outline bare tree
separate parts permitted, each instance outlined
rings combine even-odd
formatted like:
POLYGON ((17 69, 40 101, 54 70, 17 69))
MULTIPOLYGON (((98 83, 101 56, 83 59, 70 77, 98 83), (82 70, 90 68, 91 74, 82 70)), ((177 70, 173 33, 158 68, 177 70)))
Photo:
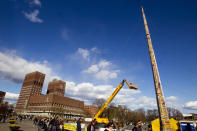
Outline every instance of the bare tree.
POLYGON ((181 120, 183 117, 182 113, 177 109, 169 107, 167 107, 167 110, 170 118, 173 118, 177 120, 181 120))
POLYGON ((55 117, 57 116, 62 117, 63 117, 66 110, 64 108, 60 107, 57 107, 55 106, 51 108, 51 115, 55 117))
POLYGON ((154 110, 147 110, 146 113, 146 121, 150 122, 151 121, 157 118, 158 118, 159 114, 158 116, 158 110, 156 109, 152 109, 154 110))
POLYGON ((89 111, 85 110, 84 109, 84 113, 85 117, 92 117, 91 113, 89 111))
MULTIPOLYGON (((142 108, 132 111, 128 108, 125 106, 120 106, 122 105, 117 106, 113 103, 109 105, 107 109, 105 109, 103 113, 102 113, 100 117, 106 117, 110 120, 114 120, 112 121, 117 122, 118 125, 123 127, 124 125, 128 125, 132 122, 134 123, 140 120, 145 122, 150 122, 155 119, 159 117, 159 114, 157 109, 147 110, 145 110, 142 108)), ((167 109, 169 113, 170 118, 176 118, 174 119, 179 120, 183 118, 182 114, 179 110, 172 108, 167 108, 167 109)), ((93 104, 97 106, 100 110, 101 106, 105 103, 105 100, 103 99, 96 99, 93 104)))
POLYGON ((1 104, 0 107, 0 114, 5 114, 9 113, 9 109, 7 104, 1 104))
POLYGON ((97 106, 98 109, 100 109, 103 104, 104 104, 106 100, 101 98, 102 99, 95 99, 95 102, 94 100, 93 105, 97 106))

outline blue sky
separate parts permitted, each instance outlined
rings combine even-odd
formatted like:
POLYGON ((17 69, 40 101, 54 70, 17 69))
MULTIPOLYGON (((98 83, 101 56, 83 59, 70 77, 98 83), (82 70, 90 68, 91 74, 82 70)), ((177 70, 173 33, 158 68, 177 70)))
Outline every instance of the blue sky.
POLYGON ((143 5, 148 23, 154 48, 164 93, 167 101, 167 105, 178 109, 185 113, 196 112, 197 108, 197 97, 196 93, 197 77, 197 62, 196 57, 197 41, 196 32, 197 28, 196 1, 192 0, 187 1, 172 1, 168 0, 164 1, 116 0, 103 0, 97 1, 85 0, 59 0, 55 2, 52 0, 2 0, 0 6, 0 15, 1 19, 0 24, 0 89, 7 92, 6 99, 13 102, 17 100, 17 94, 19 94, 25 74, 37 70, 46 74, 45 85, 42 92, 45 93, 48 83, 51 79, 56 78, 66 81, 67 85, 65 95, 74 98, 84 100, 88 105, 96 98, 107 98, 118 84, 124 79, 131 81, 138 85, 139 91, 128 90, 125 86, 119 93, 114 102, 118 104, 127 105, 130 109, 145 108, 156 108, 155 94, 152 74, 141 10, 141 6, 143 5))

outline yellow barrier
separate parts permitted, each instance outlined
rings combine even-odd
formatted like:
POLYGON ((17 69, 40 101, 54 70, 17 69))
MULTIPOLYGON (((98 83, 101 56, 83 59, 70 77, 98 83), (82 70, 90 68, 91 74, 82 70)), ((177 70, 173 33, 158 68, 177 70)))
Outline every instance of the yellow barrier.
MULTIPOLYGON (((160 131, 160 126, 159 119, 154 119, 156 120, 151 121, 152 127, 152 131, 160 131)), ((178 124, 177 126, 178 121, 177 121, 172 118, 171 117, 170 122, 171 126, 173 130, 173 131, 177 131, 178 129, 178 124)))
POLYGON ((74 125, 64 124, 64 129, 72 131, 76 131, 77 127, 78 126, 74 125))

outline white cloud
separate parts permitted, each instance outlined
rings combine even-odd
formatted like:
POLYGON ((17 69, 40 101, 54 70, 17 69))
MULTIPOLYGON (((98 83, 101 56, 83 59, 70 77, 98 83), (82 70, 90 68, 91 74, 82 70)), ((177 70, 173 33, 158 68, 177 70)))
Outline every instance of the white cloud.
POLYGON ((92 65, 86 70, 84 70, 84 72, 89 73, 95 73, 99 71, 99 67, 96 65, 92 65))
POLYGON ((109 61, 105 60, 101 60, 98 62, 97 63, 98 59, 96 59, 92 58, 93 54, 95 54, 99 53, 98 49, 95 47, 94 47, 89 50, 88 49, 78 48, 77 54, 79 54, 77 55, 79 58, 79 55, 85 60, 87 60, 86 65, 89 64, 91 65, 86 69, 83 70, 82 73, 88 74, 93 76, 95 79, 100 80, 109 81, 107 80, 112 79, 117 78, 119 70, 115 70, 114 68, 115 66, 109 61), (88 62, 90 63, 87 63, 88 62))
POLYGON ((178 103, 177 99, 178 101, 178 97, 174 96, 168 96, 170 97, 166 97, 166 106, 172 108, 180 110, 178 111, 183 111, 183 105, 179 103, 178 103))
POLYGON ((170 96, 165 99, 168 101, 176 101, 177 99, 178 98, 174 96, 170 96))
MULTIPOLYGON (((87 104, 92 104, 93 101, 97 98, 99 98, 108 99, 115 89, 112 85, 95 85, 91 83, 85 82, 77 84, 74 82, 67 81, 66 84, 66 95, 70 97, 84 101, 87 104)), ((128 90, 126 86, 122 88, 115 97, 115 99, 111 102, 113 102, 118 105, 125 105, 131 109, 146 108, 155 108, 156 106, 156 104, 155 99, 144 96, 137 98, 133 96, 142 92, 138 90, 133 90, 129 89, 128 90)), ((5 100, 6 100, 12 103, 16 103, 17 100, 19 95, 14 93, 6 92, 5 100)))
POLYGON ((99 53, 99 50, 95 47, 94 47, 89 50, 96 53, 99 53))
POLYGON ((112 71, 108 70, 101 70, 95 74, 95 78, 101 80, 106 80, 110 79, 117 78, 117 72, 119 71, 115 71, 111 70, 112 71))
POLYGON ((18 100, 19 94, 12 93, 8 92, 6 92, 5 99, 8 100, 15 100, 16 102, 17 98, 18 100))
POLYGON ((46 76, 45 81, 47 82, 53 79, 54 78, 59 78, 52 70, 51 68, 46 61, 41 62, 37 61, 28 61, 21 57, 17 56, 18 55, 14 52, 16 51, 12 51, 4 53, 0 52, 0 79, 9 80, 16 83, 21 83, 23 80, 25 76, 25 74, 36 71, 39 71, 45 74, 46 74, 46 76))
POLYGON ((133 108, 137 108, 135 107, 140 108, 146 108, 144 107, 149 108, 156 108, 157 107, 156 100, 157 99, 145 96, 142 96, 140 97, 134 101, 131 101, 130 106, 128 106, 132 109, 133 108))
MULTIPOLYGON (((91 83, 85 82, 77 84, 76 83, 67 81, 66 88, 66 95, 77 99, 80 99, 89 103, 90 103, 96 99, 99 98, 108 99, 111 94, 112 94, 115 89, 112 85, 95 85, 91 83)), ((138 94, 142 92, 138 90, 133 90, 125 88, 122 88, 116 96, 114 101, 118 104, 123 104, 130 105, 131 100, 135 99, 136 98, 132 98, 132 95, 138 94)))
POLYGON ((113 88, 111 85, 99 85, 95 86, 94 84, 86 82, 81 83, 77 84, 73 82, 67 82, 66 90, 66 94, 73 97, 84 98, 82 99, 92 100, 96 98, 105 98, 105 96, 107 93, 109 97, 109 92, 112 92, 113 88))
POLYGON ((41 23, 44 21, 42 19, 38 18, 39 10, 35 9, 34 11, 29 13, 25 12, 23 12, 23 13, 27 19, 31 21, 32 22, 37 23, 41 23))
MULTIPOLYGON (((88 63, 92 63, 92 62, 97 60, 97 55, 101 52, 95 47, 94 47, 90 49, 78 48, 76 52, 72 55, 71 56, 72 60, 77 60, 77 62, 82 61, 80 62, 85 62, 87 65, 87 61, 88 63)), ((65 32, 67 33, 62 33, 62 37, 66 40, 68 39, 68 35, 67 30, 65 32)))
POLYGON ((111 63, 109 61, 103 60, 99 62, 98 66, 101 68, 105 68, 111 65, 111 63))
MULTIPOLYGON (((89 104, 98 98, 102 98, 106 100, 108 99, 116 88, 115 88, 111 85, 95 85, 91 83, 81 83, 77 84, 73 82, 67 82, 66 91, 66 95, 73 98, 82 100, 89 104)), ((141 91, 140 90, 136 90, 128 89, 126 85, 118 92, 113 101, 116 105, 125 105, 131 109, 146 108, 155 108, 157 107, 156 103, 156 99, 154 98, 149 97, 145 96, 140 96, 136 97, 136 95, 141 93, 141 91), (135 94, 135 98, 134 96, 135 94)))
POLYGON ((197 101, 190 101, 184 104, 184 108, 192 110, 197 110, 197 101))
POLYGON ((167 99, 166 104, 166 106, 172 108, 177 109, 182 112, 183 112, 183 109, 184 105, 179 103, 175 100, 176 101, 168 101, 167 99))
POLYGON ((40 0, 33 0, 31 3, 31 4, 36 5, 41 7, 41 3, 40 0))
POLYGON ((91 65, 88 69, 81 71, 84 73, 92 74, 95 78, 99 80, 103 80, 108 81, 106 80, 117 78, 119 70, 113 70, 113 64, 110 62, 105 60, 101 60, 98 64, 95 64, 91 65))
POLYGON ((78 51, 77 51, 85 60, 89 60, 90 53, 89 50, 81 48, 78 48, 78 51))
MULTIPOLYGON (((50 64, 46 61, 41 62, 39 61, 29 61, 17 55, 15 51, 12 51, 4 53, 0 52, 0 78, 3 79, 9 80, 16 83, 20 82, 20 84, 23 80, 26 74, 34 71, 38 71, 42 72, 46 74, 45 85, 50 80, 51 80, 55 77, 59 79, 63 79, 61 77, 55 74, 53 70, 49 65, 50 64)), ((86 82, 78 83, 72 82, 65 80, 66 82, 66 95, 73 98, 79 99, 91 104, 96 98, 102 98, 107 99, 112 93, 115 89, 116 88, 111 85, 95 85, 92 83, 86 82)), ((156 104, 156 100, 154 98, 150 98, 145 96, 138 97, 134 97, 133 95, 140 94, 142 92, 139 90, 134 90, 128 89, 125 84, 125 86, 119 92, 113 101, 117 104, 121 104, 126 105, 131 109, 134 109, 146 107, 150 107, 154 108, 156 104)), ((112 73, 107 74, 106 72, 105 76, 99 77, 110 77, 112 78, 117 76, 113 76, 113 72, 116 72, 110 68, 112 68, 112 64, 108 61, 101 61, 96 65, 99 69, 99 70, 92 68, 92 72, 96 74, 103 71, 107 70, 112 73)), ((18 94, 7 93, 6 98, 7 99, 12 100, 16 100, 18 96, 18 94)), ((117 83, 117 87, 118 85, 120 83, 117 83)))

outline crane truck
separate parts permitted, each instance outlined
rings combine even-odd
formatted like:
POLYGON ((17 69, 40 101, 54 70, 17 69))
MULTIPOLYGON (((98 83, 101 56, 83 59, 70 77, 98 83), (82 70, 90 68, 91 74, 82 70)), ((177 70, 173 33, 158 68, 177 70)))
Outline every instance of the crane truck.
POLYGON ((93 120, 96 120, 97 123, 105 123, 105 124, 109 123, 109 120, 106 118, 99 118, 99 117, 107 107, 110 102, 111 102, 116 95, 124 85, 125 82, 126 84, 129 88, 130 89, 135 89, 136 91, 137 87, 133 85, 133 84, 128 82, 125 80, 123 80, 117 87, 115 90, 108 99, 102 106, 95 116, 94 116, 93 120))

